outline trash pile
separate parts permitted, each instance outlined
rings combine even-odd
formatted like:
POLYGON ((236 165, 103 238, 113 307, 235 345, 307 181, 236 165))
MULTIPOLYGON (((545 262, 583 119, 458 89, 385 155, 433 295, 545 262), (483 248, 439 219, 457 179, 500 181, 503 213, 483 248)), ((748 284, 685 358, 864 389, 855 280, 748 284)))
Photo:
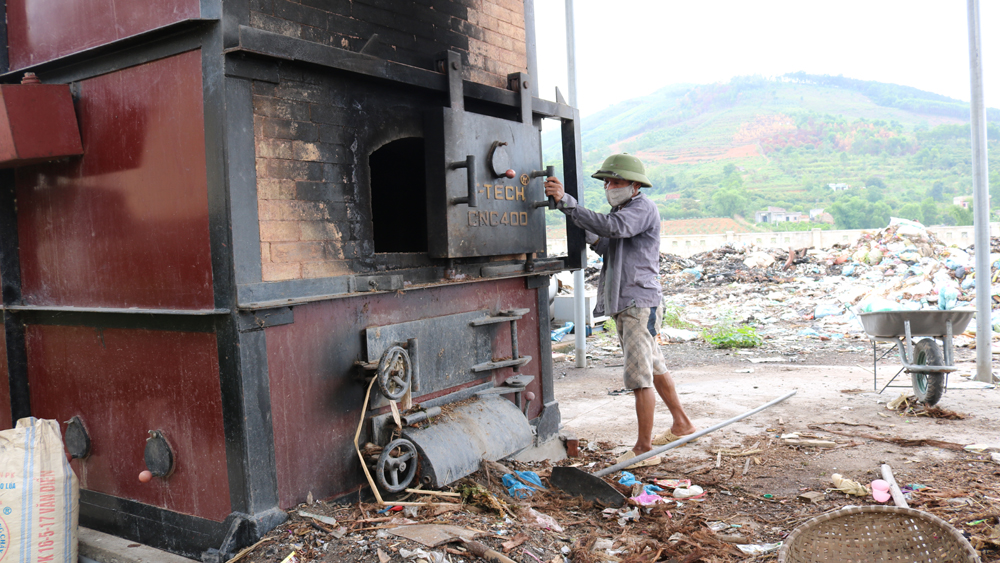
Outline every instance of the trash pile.
MULTIPOLYGON (((816 318, 832 313, 838 308, 856 307, 856 312, 937 308, 945 310, 968 304, 975 299, 974 247, 963 249, 946 245, 919 223, 893 218, 889 227, 873 233, 865 233, 854 246, 836 245, 831 249, 763 250, 751 246, 740 248, 729 245, 685 259, 671 255, 661 255, 661 279, 668 294, 686 286, 725 283, 767 282, 783 284, 834 278, 837 288, 829 302, 816 305, 816 318)), ((991 280, 995 279, 1000 261, 1000 253, 991 254, 991 280)), ((994 238, 990 245, 1000 251, 1000 239, 994 238)), ((993 295, 994 302, 1000 302, 1000 288, 993 295)))
MULTIPOLYGON (((489 561, 555 563, 614 561, 648 562, 663 561, 735 562, 776 552, 794 528, 809 519, 842 507, 893 503, 877 476, 858 474, 825 476, 805 463, 817 460, 819 447, 779 440, 780 429, 774 428, 765 438, 749 436, 738 450, 708 446, 702 457, 669 459, 660 465, 615 473, 607 482, 628 498, 619 509, 568 495, 549 483, 552 462, 484 461, 480 470, 441 491, 419 490, 387 500, 384 507, 371 502, 338 503, 314 501, 289 510, 289 520, 232 559, 229 563, 302 563, 314 561, 358 562, 363 561, 429 563, 489 561), (802 485, 815 476, 815 486, 802 485)), ((976 463, 983 453, 967 451, 969 483, 966 489, 953 487, 954 473, 949 463, 923 468, 918 481, 904 470, 889 483, 910 506, 936 515, 963 527, 983 557, 1000 555, 1000 521, 996 519, 997 500, 992 495, 993 462, 976 463)), ((593 470, 614 463, 613 443, 580 441, 577 456, 557 463, 593 470)), ((836 448, 851 448, 858 444, 853 436, 836 448)), ((838 432, 825 426, 816 431, 838 432)))
MULTIPOLYGON (((861 337, 864 333, 858 314, 876 311, 975 308, 975 249, 948 246, 919 223, 894 218, 886 229, 864 234, 854 245, 836 245, 827 249, 808 248, 780 250, 730 244, 686 258, 664 253, 660 257, 660 275, 667 305, 682 308, 684 319, 701 328, 727 321, 758 326, 761 336, 788 340, 810 338, 822 340, 861 337), (792 331, 786 326, 790 322, 798 326, 792 331)), ((991 281, 995 282, 1000 268, 1000 237, 991 239, 991 281)), ((698 333, 664 326, 665 338, 673 342, 691 341, 698 333)), ((599 257, 586 271, 595 284, 601 262, 599 257)), ((956 337, 957 346, 974 345, 974 337, 956 337)), ((1000 286, 994 285, 992 299, 1000 307, 1000 286)), ((974 334, 976 323, 972 323, 967 334, 974 334)))

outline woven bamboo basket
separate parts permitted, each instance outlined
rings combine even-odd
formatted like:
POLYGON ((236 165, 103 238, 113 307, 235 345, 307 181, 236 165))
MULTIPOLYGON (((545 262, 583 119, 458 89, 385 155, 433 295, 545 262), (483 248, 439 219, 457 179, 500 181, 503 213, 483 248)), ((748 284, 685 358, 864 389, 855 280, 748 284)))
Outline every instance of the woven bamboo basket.
POLYGON ((948 563, 971 562, 980 563, 980 559, 971 545, 957 530, 940 518, 918 510, 889 506, 866 506, 844 508, 813 518, 795 529, 786 539, 778 554, 778 563, 814 563, 827 562, 850 563, 904 562, 909 563, 948 563))

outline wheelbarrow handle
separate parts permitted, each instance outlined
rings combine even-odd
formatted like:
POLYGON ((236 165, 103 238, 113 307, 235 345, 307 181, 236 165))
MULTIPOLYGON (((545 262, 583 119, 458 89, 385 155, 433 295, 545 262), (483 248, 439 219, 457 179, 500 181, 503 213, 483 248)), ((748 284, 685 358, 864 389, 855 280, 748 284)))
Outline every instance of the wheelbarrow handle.
POLYGON ((705 429, 686 436, 680 439, 638 455, 620 463, 616 464, 594 473, 595 477, 601 477, 626 468, 633 464, 677 447, 743 419, 779 403, 796 394, 794 390, 785 395, 735 417, 705 429))

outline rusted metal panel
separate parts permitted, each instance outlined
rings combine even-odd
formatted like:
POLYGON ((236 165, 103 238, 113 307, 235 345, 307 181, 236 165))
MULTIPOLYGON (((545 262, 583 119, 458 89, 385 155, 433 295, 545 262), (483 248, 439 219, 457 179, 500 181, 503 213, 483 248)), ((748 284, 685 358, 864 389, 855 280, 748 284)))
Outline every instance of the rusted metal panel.
POLYGON ((7 168, 82 154, 83 149, 69 86, 65 84, 16 84, 0 86, 0 168, 7 168))
POLYGON ((60 0, 6 0, 10 68, 14 70, 37 64, 134 35, 186 19, 200 17, 200 0, 159 0, 152 2, 141 0, 93 0, 68 2, 60 0))
POLYGON ((8 429, 13 427, 11 410, 9 380, 9 374, 7 366, 7 359, 6 338, 5 329, 2 323, 0 323, 0 430, 8 429))
MULTIPOLYGON (((527 290, 523 279, 505 280, 451 285, 419 290, 340 299, 295 307, 295 323, 266 329, 269 374, 280 507, 287 508, 305 500, 310 490, 316 498, 336 497, 356 490, 366 484, 352 441, 360 416, 365 393, 364 384, 355 378, 354 362, 365 359, 365 328, 485 309, 495 314, 502 310, 520 308, 530 309, 518 326, 519 352, 539 358, 536 290, 527 290)), ((493 341, 493 349, 501 352, 510 351, 510 331, 507 324, 500 324, 493 341)), ((538 375, 542 372, 537 360, 521 368, 521 373, 538 375)), ((500 382, 513 374, 510 367, 496 371, 496 381, 500 382)), ((535 418, 540 410, 539 401, 533 401, 528 415, 535 418)), ((540 377, 527 387, 540 397, 540 377)), ((417 402, 449 392, 445 390, 414 398, 417 402)))
POLYGON ((206 309, 214 307, 210 247, 200 51, 193 51, 81 81, 78 112, 85 154, 82 158, 17 169, 16 182, 23 300, 28 304, 167 309, 206 309))
POLYGON ((32 415, 64 422, 77 415, 83 422, 91 439, 92 451, 88 458, 71 462, 83 488, 221 522, 231 512, 219 378, 216 334, 206 333, 68 326, 30 325, 25 329, 32 415), (137 475, 146 468, 143 456, 149 430, 161 430, 174 450, 176 467, 172 475, 142 484, 137 475))

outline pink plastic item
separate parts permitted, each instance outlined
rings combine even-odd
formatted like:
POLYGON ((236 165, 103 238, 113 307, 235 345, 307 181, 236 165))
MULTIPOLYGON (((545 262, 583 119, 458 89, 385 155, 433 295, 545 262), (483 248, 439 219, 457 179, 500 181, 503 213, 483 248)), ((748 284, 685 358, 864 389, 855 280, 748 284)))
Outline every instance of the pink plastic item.
POLYGON ((871 482, 872 494, 875 500, 879 502, 887 502, 891 497, 889 490, 890 486, 888 482, 879 479, 871 482))

